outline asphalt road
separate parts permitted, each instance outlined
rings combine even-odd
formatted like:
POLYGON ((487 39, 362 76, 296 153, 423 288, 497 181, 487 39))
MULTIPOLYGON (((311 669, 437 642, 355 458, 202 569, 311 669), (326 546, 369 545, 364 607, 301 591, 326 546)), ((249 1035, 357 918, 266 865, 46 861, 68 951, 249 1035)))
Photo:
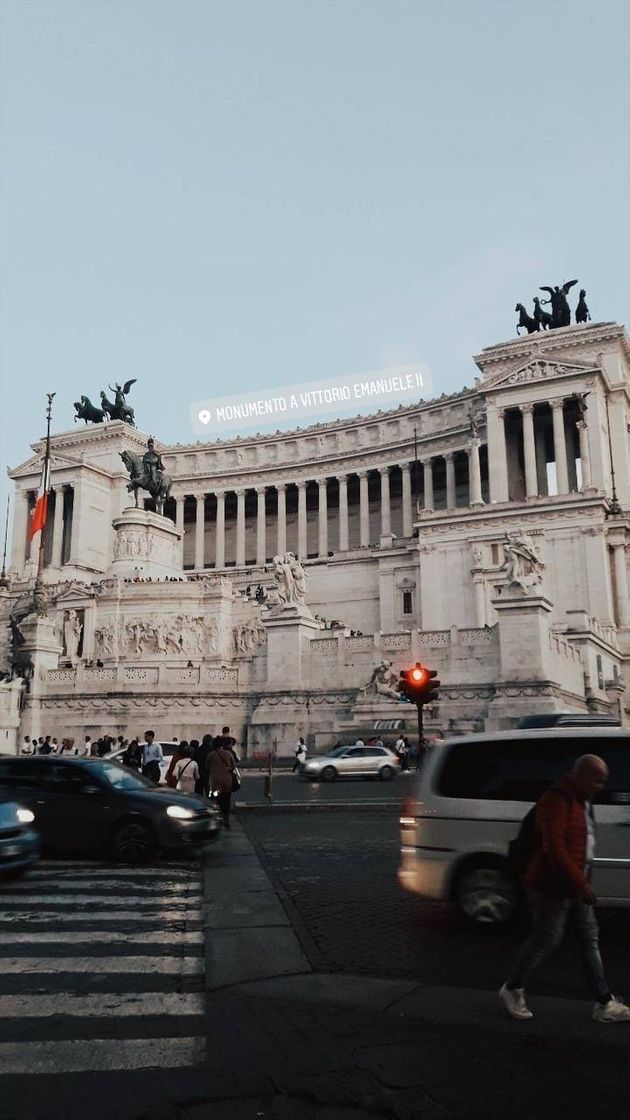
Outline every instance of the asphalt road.
MULTIPOLYGON (((471 930, 449 906, 421 901, 404 893, 397 883, 398 847, 397 811, 391 810, 291 814, 243 813, 241 819, 266 869, 279 889, 313 965, 319 970, 392 977, 411 977, 427 984, 469 988, 498 989, 524 929, 471 930)), ((630 909, 600 912, 602 954, 613 993, 630 998, 628 947, 630 940, 630 909)), ((538 972, 530 991, 569 998, 587 999, 574 946, 568 941, 538 972)))
MULTIPOLYGON (((335 804, 346 801, 373 803, 386 803, 398 807, 407 790, 411 788, 413 781, 412 775, 400 775, 390 781, 369 780, 358 778, 340 779, 333 783, 303 781, 297 774, 282 773, 272 776, 272 803, 335 804)), ((242 785, 235 797, 236 804, 265 804, 265 785, 263 773, 245 770, 242 785)))

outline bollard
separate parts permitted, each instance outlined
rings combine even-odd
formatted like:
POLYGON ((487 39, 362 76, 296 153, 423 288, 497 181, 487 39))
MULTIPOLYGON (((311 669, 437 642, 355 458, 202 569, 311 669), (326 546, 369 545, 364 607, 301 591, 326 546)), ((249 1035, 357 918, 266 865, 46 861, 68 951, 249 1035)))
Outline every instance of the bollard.
POLYGON ((264 788, 263 793, 264 799, 270 803, 272 802, 272 781, 273 777, 272 762, 272 754, 268 753, 268 771, 265 775, 264 780, 264 788))

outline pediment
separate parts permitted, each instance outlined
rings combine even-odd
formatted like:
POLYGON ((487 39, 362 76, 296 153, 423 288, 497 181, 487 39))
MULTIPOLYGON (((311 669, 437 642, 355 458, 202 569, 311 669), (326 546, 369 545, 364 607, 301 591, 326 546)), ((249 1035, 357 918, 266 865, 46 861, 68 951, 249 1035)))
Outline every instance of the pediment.
MULTIPOLYGON (((44 454, 36 454, 24 463, 9 472, 9 477, 13 479, 30 478, 34 475, 40 476, 43 468, 44 458, 44 454)), ((69 457, 56 454, 51 454, 50 464, 51 472, 68 468, 75 468, 81 465, 80 461, 69 457)))
POLYGON ((548 380, 596 372, 593 366, 574 363, 559 362, 540 358, 536 358, 508 373, 499 374, 495 379, 485 381, 482 386, 483 390, 510 387, 517 384, 548 380))

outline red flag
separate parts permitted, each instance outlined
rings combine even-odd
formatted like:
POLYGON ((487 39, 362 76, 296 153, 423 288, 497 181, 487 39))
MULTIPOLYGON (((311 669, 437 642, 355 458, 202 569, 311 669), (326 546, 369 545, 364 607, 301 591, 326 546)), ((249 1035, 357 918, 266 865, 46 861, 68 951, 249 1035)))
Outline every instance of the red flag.
POLYGON ((37 533, 43 530, 46 524, 50 475, 49 468, 49 462, 45 460, 42 472, 42 475, 36 503, 32 514, 28 532, 29 543, 37 533))

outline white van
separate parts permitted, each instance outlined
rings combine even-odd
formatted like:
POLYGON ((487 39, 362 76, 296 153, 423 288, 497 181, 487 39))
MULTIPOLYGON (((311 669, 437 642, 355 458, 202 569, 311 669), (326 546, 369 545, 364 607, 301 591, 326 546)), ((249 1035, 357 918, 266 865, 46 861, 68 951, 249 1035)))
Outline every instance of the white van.
POLYGON ((530 807, 551 783, 570 771, 576 758, 588 752, 603 756, 611 773, 607 785, 595 803, 597 842, 592 885, 601 906, 630 906, 630 730, 600 727, 501 732, 454 738, 433 749, 413 792, 405 801, 401 816, 401 860, 398 880, 405 889, 424 897, 453 902, 472 922, 490 924, 508 921, 521 899, 521 888, 510 873, 507 858, 508 847, 530 807))

